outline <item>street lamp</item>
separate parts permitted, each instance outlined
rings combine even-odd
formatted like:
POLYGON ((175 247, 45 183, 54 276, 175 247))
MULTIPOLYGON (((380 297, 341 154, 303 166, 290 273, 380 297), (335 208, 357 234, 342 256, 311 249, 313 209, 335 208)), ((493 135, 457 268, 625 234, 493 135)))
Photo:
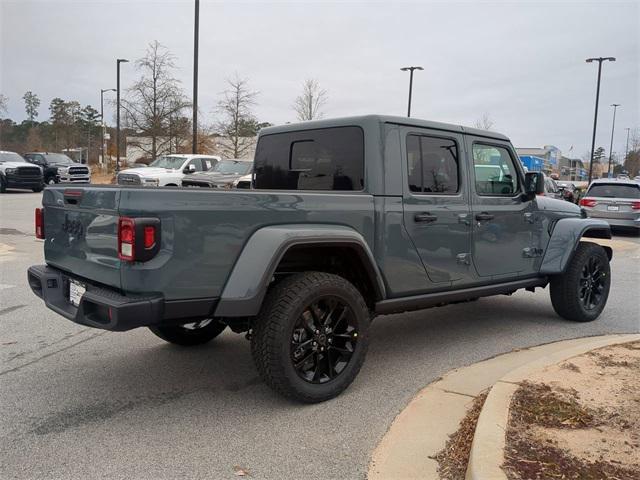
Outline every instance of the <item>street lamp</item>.
POLYGON ((194 53, 193 76, 193 105, 192 109, 193 113, 192 124, 193 131, 192 132, 192 153, 197 155, 197 122, 198 100, 198 56, 199 34, 199 0, 195 0, 194 32, 194 53))
POLYGON ((613 140, 614 136, 615 123, 616 113, 617 107, 621 105, 619 104, 613 104, 610 106, 614 107, 613 122, 612 127, 611 140, 609 152, 609 160, 608 164, 607 177, 610 178, 611 176, 612 153, 613 140))
POLYGON ((101 132, 102 136, 101 145, 101 161, 104 165, 104 153, 105 133, 104 110, 103 100, 103 96, 105 92, 114 92, 117 90, 112 88, 112 89, 100 89, 101 95, 101 109, 100 113, 101 123, 101 132))
POLYGON ((627 132, 627 137, 626 141, 625 154, 624 160, 626 163, 626 161, 628 154, 629 135, 630 131, 630 127, 625 128, 625 129, 627 132))
POLYGON ((603 61, 616 61, 615 57, 598 57, 596 58, 590 58, 586 59, 586 63, 598 62, 598 69, 597 86, 595 108, 594 120, 594 124, 592 138, 591 155, 590 162, 588 179, 588 183, 591 183, 594 158, 595 143, 597 122, 598 109, 600 86, 602 65, 603 61))
POLYGON ((116 174, 119 170, 120 154, 120 64, 130 62, 126 59, 117 59, 117 88, 116 86, 117 97, 116 120, 117 120, 116 133, 116 174))
POLYGON ((408 100, 408 110, 407 117, 410 117, 411 111, 412 92, 412 88, 413 76, 414 70, 418 70, 422 71, 424 67, 416 66, 411 66, 407 67, 403 67, 399 70, 404 71, 409 71, 410 73, 409 91, 408 100))

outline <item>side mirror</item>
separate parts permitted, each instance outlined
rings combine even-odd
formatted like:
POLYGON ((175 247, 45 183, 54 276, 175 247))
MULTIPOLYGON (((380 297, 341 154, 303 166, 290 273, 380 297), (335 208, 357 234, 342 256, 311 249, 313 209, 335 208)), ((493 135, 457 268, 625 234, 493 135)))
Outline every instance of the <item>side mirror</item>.
POLYGON ((527 172, 525 175, 525 183, 524 194, 527 200, 531 200, 535 198, 536 195, 544 193, 544 175, 540 172, 527 172))
POLYGON ((183 172, 188 174, 189 173, 193 173, 197 170, 196 169, 195 165, 191 164, 189 164, 183 171, 183 172))

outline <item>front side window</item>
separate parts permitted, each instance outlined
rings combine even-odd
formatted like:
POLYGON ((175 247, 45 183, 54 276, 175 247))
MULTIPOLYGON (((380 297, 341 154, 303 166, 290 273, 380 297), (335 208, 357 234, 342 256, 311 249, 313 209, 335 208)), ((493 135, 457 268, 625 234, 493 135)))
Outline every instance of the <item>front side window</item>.
POLYGON ((518 191, 518 174, 512 158, 507 149, 502 147, 478 144, 473 144, 473 155, 476 192, 480 195, 495 196, 514 196, 518 191))
POLYGON ((255 155, 255 188, 260 189, 357 191, 364 189, 364 136, 361 128, 348 126, 265 135, 260 138, 255 155))
POLYGON ((459 188, 458 161, 458 151, 456 142, 450 139, 415 135, 407 135, 407 152, 409 191, 419 193, 427 193, 450 194, 458 192, 459 188))
POLYGON ((183 164, 185 160, 185 157, 177 156, 161 156, 148 166, 153 167, 171 169, 180 169, 183 164))
POLYGON ((245 175, 251 173, 252 163, 248 161, 232 160, 222 160, 213 167, 211 171, 223 174, 245 175))

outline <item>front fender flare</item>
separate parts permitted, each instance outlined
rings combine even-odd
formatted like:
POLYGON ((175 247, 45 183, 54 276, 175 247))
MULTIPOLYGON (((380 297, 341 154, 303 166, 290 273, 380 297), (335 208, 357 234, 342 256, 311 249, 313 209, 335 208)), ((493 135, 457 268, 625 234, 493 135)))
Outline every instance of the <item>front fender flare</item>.
MULTIPOLYGON (((596 219, 572 218, 564 218, 557 221, 552 232, 540 269, 540 274, 550 275, 563 273, 570 261, 582 237, 611 238, 611 233, 609 224, 605 221, 596 219)), ((605 247, 610 260, 612 256, 612 252, 609 247, 605 247)))
POLYGON ((230 317, 253 316, 258 314, 269 284, 280 261, 288 249, 295 245, 308 244, 344 244, 357 246, 365 255, 370 268, 375 272, 375 284, 381 296, 385 296, 384 284, 373 255, 363 236, 351 228, 337 225, 305 224, 290 224, 264 227, 258 230, 249 238, 233 268, 224 288, 214 314, 215 317, 230 317))

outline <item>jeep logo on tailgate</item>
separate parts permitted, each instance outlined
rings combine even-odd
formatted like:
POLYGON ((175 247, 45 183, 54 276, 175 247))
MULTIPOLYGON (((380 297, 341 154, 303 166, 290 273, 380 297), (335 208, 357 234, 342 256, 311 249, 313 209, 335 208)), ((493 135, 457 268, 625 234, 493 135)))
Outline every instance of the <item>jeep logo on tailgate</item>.
POLYGON ((65 220, 62 226, 62 230, 65 232, 78 237, 81 237, 83 233, 83 227, 82 223, 78 220, 69 219, 69 215, 65 215, 65 220))

